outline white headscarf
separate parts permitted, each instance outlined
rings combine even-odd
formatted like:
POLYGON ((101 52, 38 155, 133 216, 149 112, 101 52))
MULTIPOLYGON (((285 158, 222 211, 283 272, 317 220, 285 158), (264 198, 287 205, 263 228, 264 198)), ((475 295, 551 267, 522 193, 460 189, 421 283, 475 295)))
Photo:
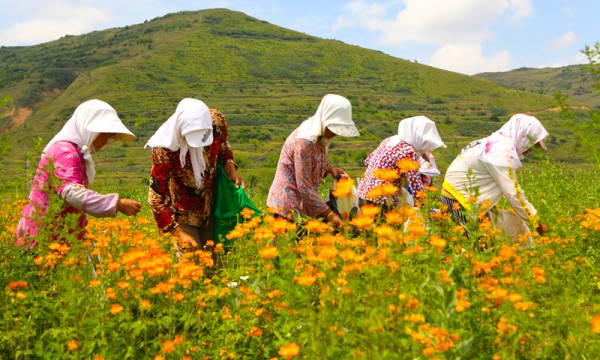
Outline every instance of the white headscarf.
POLYGON ((400 141, 404 141, 411 145, 417 154, 428 153, 440 147, 445 146, 437 130, 435 123, 431 120, 424 116, 417 116, 401 120, 398 127, 398 135, 393 136, 389 144, 392 146, 398 145, 400 141))
POLYGON ((100 100, 93 99, 85 102, 79 105, 72 116, 58 133, 50 141, 43 150, 44 153, 48 151, 49 147, 53 144, 60 141, 68 141, 77 145, 84 158, 88 183, 93 183, 95 176, 95 166, 91 152, 95 150, 91 147, 94 141, 100 133, 115 133, 114 139, 124 141, 135 140, 135 135, 128 130, 122 122, 117 113, 109 104, 100 100))
POLYGON ((315 142, 321 136, 325 135, 325 129, 328 128, 337 135, 348 137, 357 137, 359 133, 354 124, 352 118, 352 109, 349 100, 339 95, 331 94, 326 94, 323 98, 314 116, 306 120, 300 125, 297 137, 309 140, 315 142))
POLYGON ((192 132, 200 130, 212 129, 212 116, 207 105, 200 100, 189 98, 184 98, 178 105, 175 112, 156 132, 148 141, 146 146, 167 148, 172 151, 180 151, 180 161, 181 167, 184 167, 186 160, 186 155, 189 151, 197 189, 202 188, 204 179, 203 174, 206 168, 206 163, 204 157, 204 147, 190 147, 185 139, 185 135, 192 132))
POLYGON ((521 161, 524 156, 524 152, 531 148, 532 146, 546 138, 549 134, 537 118, 522 114, 516 114, 505 124, 497 131, 488 137, 482 140, 481 152, 479 155, 479 160, 499 166, 517 169, 523 165, 521 161))

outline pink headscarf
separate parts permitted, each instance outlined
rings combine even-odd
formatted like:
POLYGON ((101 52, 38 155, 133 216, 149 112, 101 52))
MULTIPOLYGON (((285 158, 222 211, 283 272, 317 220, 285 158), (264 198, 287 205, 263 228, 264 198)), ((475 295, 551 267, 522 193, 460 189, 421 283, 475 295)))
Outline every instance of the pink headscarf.
POLYGON ((539 142, 544 147, 543 141, 549 134, 537 118, 522 114, 516 114, 510 118, 510 120, 497 131, 488 137, 482 140, 482 151, 479 156, 480 160, 497 166, 508 167, 519 169, 522 165, 521 159, 523 159, 524 153, 534 145, 539 142))

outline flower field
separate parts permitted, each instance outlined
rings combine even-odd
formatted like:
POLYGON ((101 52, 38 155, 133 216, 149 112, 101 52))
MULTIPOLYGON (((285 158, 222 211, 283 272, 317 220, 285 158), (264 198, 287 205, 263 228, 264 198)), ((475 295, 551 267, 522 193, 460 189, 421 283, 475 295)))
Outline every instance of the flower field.
MULTIPOLYGON (((25 200, 3 204, 0 213, 0 359, 48 358, 53 359, 430 359, 594 359, 600 352, 600 173, 597 166, 583 169, 543 163, 520 174, 522 186, 551 231, 544 237, 533 233, 534 248, 519 244, 509 245, 504 235, 481 215, 486 209, 475 209, 469 215, 469 240, 462 235, 464 229, 451 222, 439 203, 439 189, 429 188, 420 210, 404 207, 382 215, 377 207, 367 207, 339 233, 317 220, 294 224, 265 213, 253 218, 249 212, 225 242, 210 244, 217 253, 216 263, 208 252, 187 253, 178 262, 173 249, 173 238, 159 233, 147 205, 137 218, 90 219, 85 242, 65 237, 65 241, 46 240, 27 252, 13 246, 14 231, 25 200)), ((146 188, 140 188, 139 199, 144 199, 146 188)))

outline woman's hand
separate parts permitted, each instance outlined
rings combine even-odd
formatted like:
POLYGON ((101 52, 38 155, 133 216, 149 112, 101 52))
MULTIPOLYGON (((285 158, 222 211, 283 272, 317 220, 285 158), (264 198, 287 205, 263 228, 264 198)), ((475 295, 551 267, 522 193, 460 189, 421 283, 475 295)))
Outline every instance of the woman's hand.
POLYGON ((240 186, 245 189, 245 182, 242 178, 237 172, 236 166, 233 162, 229 162, 224 165, 224 167, 225 171, 231 181, 235 182, 236 187, 240 187, 240 186))
POLYGON ((349 177, 347 173, 343 170, 340 168, 330 165, 328 165, 327 171, 333 178, 337 178, 338 176, 345 177, 349 177))
POLYGON ((178 225, 176 227, 170 230, 171 234, 177 238, 177 241, 180 247, 185 250, 189 250, 191 249, 195 250, 199 247, 197 243, 193 237, 184 231, 178 225))
POLYGON ((140 211, 142 205, 138 202, 134 200, 128 199, 122 199, 120 198, 117 203, 117 211, 129 216, 137 215, 140 211))
POLYGON ((539 233, 537 234, 543 235, 547 232, 549 231, 549 227, 545 224, 539 224, 536 230, 539 233))
POLYGON ((323 212, 322 216, 326 221, 326 222, 331 224, 336 228, 341 228, 343 225, 341 218, 334 212, 329 209, 324 212, 323 212))

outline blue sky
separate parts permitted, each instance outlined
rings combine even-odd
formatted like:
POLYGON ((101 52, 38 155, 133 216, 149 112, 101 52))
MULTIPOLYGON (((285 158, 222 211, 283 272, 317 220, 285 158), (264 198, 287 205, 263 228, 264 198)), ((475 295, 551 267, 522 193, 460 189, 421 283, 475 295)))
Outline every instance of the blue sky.
POLYGON ((79 0, 0 0, 0 46, 33 45, 53 40, 66 35, 77 35, 99 30, 136 24, 174 12, 215 8, 226 8, 243 12, 250 16, 287 28, 323 38, 336 39, 346 43, 381 51, 389 55, 452 71, 470 75, 481 72, 506 71, 522 67, 554 67, 587 62, 581 51, 587 45, 593 45, 600 40, 600 26, 597 19, 600 14, 600 1, 594 0, 382 0, 378 1, 306 0, 241 0, 237 1, 217 0, 105 0, 101 1, 79 0))

